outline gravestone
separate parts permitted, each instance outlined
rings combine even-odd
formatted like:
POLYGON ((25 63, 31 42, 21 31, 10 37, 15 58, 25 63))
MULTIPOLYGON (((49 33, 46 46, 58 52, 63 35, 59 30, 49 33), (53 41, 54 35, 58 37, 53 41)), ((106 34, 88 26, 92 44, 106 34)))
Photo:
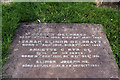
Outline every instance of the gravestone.
POLYGON ((99 24, 88 24, 68 23, 38 23, 40 24, 34 23, 22 23, 18 29, 17 30, 15 34, 13 42, 11 43, 11 47, 14 49, 10 52, 10 56, 3 68, 3 77, 8 78, 111 78, 118 77, 118 67, 113 56, 113 54, 110 46, 106 36, 103 30, 103 26, 99 24))

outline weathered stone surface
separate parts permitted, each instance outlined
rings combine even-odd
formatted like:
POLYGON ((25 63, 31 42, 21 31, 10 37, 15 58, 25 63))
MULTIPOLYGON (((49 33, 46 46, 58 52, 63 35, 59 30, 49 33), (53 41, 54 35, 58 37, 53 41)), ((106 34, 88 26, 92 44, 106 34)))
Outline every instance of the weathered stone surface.
POLYGON ((105 78, 118 77, 118 67, 113 56, 112 51, 109 45, 109 43, 102 29, 102 25, 96 24, 87 24, 67 23, 38 23, 40 24, 32 23, 22 23, 16 32, 14 39, 11 45, 14 49, 9 53, 11 53, 9 58, 3 68, 3 76, 7 78, 57 78, 105 78), (39 45, 38 43, 34 43, 35 46, 27 46, 22 44, 24 44, 24 40, 34 40, 39 41, 39 45), (49 65, 59 65, 61 66, 53 67, 47 67, 43 66, 44 64, 49 65), (68 44, 72 43, 72 41, 77 41, 76 44, 74 42, 71 46, 65 45, 68 41, 68 44), (33 55, 33 58, 26 58, 25 55, 33 55), (45 60, 54 60, 54 62, 50 63, 45 62, 45 60), (32 64, 33 66, 31 67, 27 67, 23 64, 32 64), (42 66, 38 67, 33 67, 35 64, 42 64, 42 66), (59 41, 57 46, 54 45, 55 41, 59 41), (45 49, 46 50, 46 48, 47 48, 51 49, 51 50, 45 51, 40 49, 45 49), (90 43, 84 43, 84 41, 94 41, 90 43), (61 63, 62 60, 68 60, 68 62, 61 63), (25 38, 22 36, 30 36, 30 38, 25 38), (59 55, 60 57, 55 58, 54 55, 59 55), (85 55, 91 55, 91 57, 85 57, 85 55), (82 44, 89 44, 89 46, 86 46, 82 44), (71 51, 67 49, 76 49, 71 51), (67 41, 63 44, 62 41, 67 41), (32 50, 36 48, 40 48, 35 50, 32 50), (52 51, 53 48, 57 50, 52 51), (84 62, 83 60, 87 61, 89 62, 84 62), (80 64, 81 64, 85 66, 80 66, 80 64), (96 67, 95 65, 93 66, 92 64, 96 64, 96 67), (76 67, 72 65, 77 65, 77 67, 76 67), (50 44, 46 46, 45 45, 45 44, 50 44), (37 57, 34 56, 34 55, 35 55, 39 56, 37 57), (51 55, 50 57, 44 57, 48 56, 51 55), (56 37, 61 37, 59 38, 54 38, 56 37), (66 55, 67 57, 62 57, 66 55), (86 67, 84 64, 88 65, 86 67), (75 52, 77 53, 75 55, 74 51, 75 52), (35 39, 35 35, 37 35, 36 37, 35 39), (63 52, 67 52, 66 54, 63 52), (57 53, 52 53, 55 52, 57 53), (44 54, 45 56, 43 57, 44 54), (77 61, 79 62, 74 62, 77 61), (63 64, 64 66, 61 65, 63 64), (38 63, 37 62, 38 59, 38 63))

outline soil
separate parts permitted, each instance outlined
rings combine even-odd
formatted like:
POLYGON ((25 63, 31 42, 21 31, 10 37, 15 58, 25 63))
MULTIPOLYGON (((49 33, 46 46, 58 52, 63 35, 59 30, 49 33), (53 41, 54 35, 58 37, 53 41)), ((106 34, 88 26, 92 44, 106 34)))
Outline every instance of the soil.
POLYGON ((117 8, 115 9, 120 10, 120 1, 118 2, 103 2, 102 6, 106 6, 112 8, 117 8))

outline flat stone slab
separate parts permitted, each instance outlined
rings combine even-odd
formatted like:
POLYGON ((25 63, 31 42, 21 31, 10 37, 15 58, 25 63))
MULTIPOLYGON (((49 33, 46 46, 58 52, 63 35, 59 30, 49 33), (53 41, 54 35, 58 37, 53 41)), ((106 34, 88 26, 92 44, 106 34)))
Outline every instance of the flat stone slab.
POLYGON ((8 78, 109 78, 118 77, 118 68, 117 64, 114 59, 112 51, 106 36, 103 30, 103 26, 99 24, 88 24, 68 23, 38 23, 40 24, 34 23, 22 23, 18 29, 16 31, 13 42, 12 42, 11 46, 13 49, 10 53, 9 58, 3 68, 3 77, 8 78))

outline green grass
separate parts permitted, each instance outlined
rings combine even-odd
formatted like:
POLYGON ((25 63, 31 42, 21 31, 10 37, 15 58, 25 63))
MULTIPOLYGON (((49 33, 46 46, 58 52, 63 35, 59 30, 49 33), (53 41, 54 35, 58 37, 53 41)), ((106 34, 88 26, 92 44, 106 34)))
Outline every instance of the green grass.
POLYGON ((101 24, 104 26, 104 30, 106 34, 112 48, 113 54, 114 52, 114 56, 116 59, 116 61, 119 67, 120 67, 120 45, 118 45, 119 34, 118 32, 120 29, 119 24, 120 26, 120 11, 116 10, 116 9, 104 7, 105 8, 99 7, 101 8, 95 7, 97 6, 93 4, 95 3, 82 3, 78 2, 74 3, 62 3, 64 2, 56 3, 57 2, 51 3, 29 3, 31 2, 23 3, 18 2, 20 3, 15 2, 17 3, 12 3, 9 5, 3 5, 2 8, 2 25, 3 23, 2 30, 2 38, 3 36, 2 43, 2 56, 3 64, 4 64, 7 58, 8 53, 10 49, 10 47, 9 46, 13 39, 13 36, 16 29, 20 22, 32 22, 36 20, 36 19, 40 19, 42 23, 43 22, 54 22, 71 23, 90 23, 101 24))

